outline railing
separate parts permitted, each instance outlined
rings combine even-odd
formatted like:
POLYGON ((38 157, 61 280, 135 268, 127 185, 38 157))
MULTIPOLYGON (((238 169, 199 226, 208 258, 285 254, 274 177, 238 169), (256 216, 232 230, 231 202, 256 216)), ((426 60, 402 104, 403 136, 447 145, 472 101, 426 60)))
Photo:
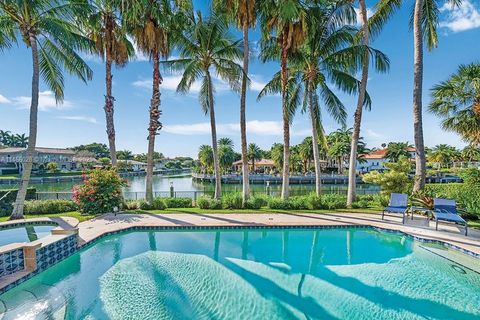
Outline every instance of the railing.
MULTIPOLYGON (((154 191, 154 197, 168 198, 169 197, 178 198, 183 197, 195 200, 203 196, 213 196, 215 191, 154 191)), ((36 192, 36 200, 47 200, 56 199, 69 200, 73 198, 73 192, 36 192)), ((251 190, 251 195, 257 195, 280 196, 282 190, 278 189, 273 190, 265 188, 261 190, 251 190)), ((128 200, 140 200, 145 199, 145 192, 134 192, 128 191, 123 193, 124 198, 128 200)), ((315 190, 311 189, 298 189, 294 188, 290 190, 290 196, 298 196, 310 194, 315 190)), ((347 191, 346 189, 326 189, 321 192, 327 194, 339 194, 346 195, 347 191)), ((356 193, 360 195, 376 194, 379 193, 379 189, 358 189, 356 193)), ((223 190, 222 194, 238 193, 240 191, 234 190, 223 190)))

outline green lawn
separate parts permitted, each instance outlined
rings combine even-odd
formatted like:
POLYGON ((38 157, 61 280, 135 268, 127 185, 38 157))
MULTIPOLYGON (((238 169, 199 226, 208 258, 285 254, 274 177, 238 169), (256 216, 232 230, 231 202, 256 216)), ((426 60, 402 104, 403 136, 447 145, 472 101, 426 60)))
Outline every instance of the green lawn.
POLYGON ((20 177, 17 175, 0 175, 0 179, 14 179, 20 177))
MULTIPOLYGON (((76 211, 72 211, 74 212, 59 213, 55 214, 41 215, 26 215, 25 218, 28 219, 44 217, 72 217, 77 219, 81 222, 89 220, 95 217, 94 215, 82 215, 80 212, 76 211)), ((8 221, 9 217, 0 217, 0 222, 3 222, 8 221)))

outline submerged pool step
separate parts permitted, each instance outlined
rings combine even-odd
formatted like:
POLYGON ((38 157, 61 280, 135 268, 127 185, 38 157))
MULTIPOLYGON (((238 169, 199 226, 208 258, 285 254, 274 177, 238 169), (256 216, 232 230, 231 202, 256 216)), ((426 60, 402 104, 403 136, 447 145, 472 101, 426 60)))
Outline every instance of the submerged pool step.
POLYGON ((462 273, 462 267, 467 269, 480 275, 480 265, 477 261, 473 260, 469 257, 462 253, 452 250, 445 249, 444 247, 421 245, 419 247, 429 252, 447 260, 460 266, 458 268, 452 267, 458 272, 462 273))
POLYGON ((41 318, 56 320, 65 319, 66 309, 66 300, 62 293, 57 288, 43 284, 39 286, 36 286, 33 291, 27 289, 19 291, 13 295, 8 295, 1 300, 0 301, 0 320, 21 319, 37 319, 38 316, 42 316, 41 318))

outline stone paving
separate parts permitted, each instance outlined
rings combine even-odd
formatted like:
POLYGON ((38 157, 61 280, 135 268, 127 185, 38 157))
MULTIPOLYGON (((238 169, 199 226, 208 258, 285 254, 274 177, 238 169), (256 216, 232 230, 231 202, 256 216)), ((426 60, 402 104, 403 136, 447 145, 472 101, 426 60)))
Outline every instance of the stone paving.
POLYGON ((470 229, 468 237, 464 235, 464 228, 451 224, 439 223, 439 230, 435 231, 435 225, 433 221, 429 221, 424 217, 416 215, 412 221, 409 217, 403 225, 400 217, 386 216, 385 220, 381 220, 381 214, 341 213, 322 214, 314 213, 274 213, 244 214, 240 213, 222 214, 181 213, 175 214, 140 214, 127 213, 118 215, 108 214, 79 224, 79 238, 80 244, 88 243, 103 234, 122 230, 135 226, 146 226, 150 227, 161 226, 208 226, 212 227, 223 226, 294 226, 298 225, 321 226, 348 225, 363 225, 401 231, 416 237, 442 241, 480 255, 480 230, 470 229))

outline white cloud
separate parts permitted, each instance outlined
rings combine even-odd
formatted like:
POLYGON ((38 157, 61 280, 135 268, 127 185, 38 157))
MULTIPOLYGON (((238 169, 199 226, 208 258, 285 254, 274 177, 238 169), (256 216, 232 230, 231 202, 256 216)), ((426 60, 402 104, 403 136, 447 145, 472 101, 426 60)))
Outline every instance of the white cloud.
POLYGON ((80 121, 96 124, 98 123, 97 119, 93 117, 83 116, 58 116, 57 118, 59 119, 76 121, 80 121))
POLYGON ((468 30, 480 27, 480 12, 472 2, 471 0, 465 0, 457 7, 453 7, 446 2, 440 9, 441 12, 445 14, 444 20, 440 22, 440 26, 448 29, 453 32, 459 32, 468 30))
MULTIPOLYGON (((62 104, 57 104, 53 91, 43 91, 39 93, 39 103, 38 107, 40 111, 58 110, 67 109, 73 107, 72 103, 68 100, 64 100, 62 104)), ((21 109, 29 109, 31 104, 31 97, 22 96, 12 98, 14 104, 18 106, 21 109)))
MULTIPOLYGON (((281 121, 269 121, 253 120, 251 121, 247 121, 247 134, 270 136, 281 136, 283 133, 283 126, 281 121)), ((186 135, 209 135, 211 131, 209 122, 202 122, 202 123, 167 125, 163 126, 163 131, 173 134, 186 135)), ((237 135, 240 131, 239 123, 219 123, 217 126, 217 134, 222 135, 237 135)), ((310 134, 311 129, 305 129, 299 130, 291 129, 291 136, 302 136, 310 134)))
POLYGON ((250 90, 253 91, 259 92, 265 87, 266 83, 262 78, 261 76, 253 74, 251 74, 250 77, 251 81, 250 82, 250 90))
POLYGON ((0 104, 4 104, 11 103, 11 101, 7 98, 4 96, 0 94, 0 104))
MULTIPOLYGON (((176 91, 177 87, 183 77, 179 75, 172 75, 170 76, 164 76, 162 84, 160 85, 160 89, 170 91, 176 91)), ((217 93, 225 92, 230 90, 229 85, 217 77, 213 77, 213 81, 214 87, 217 93)), ((133 86, 140 88, 151 90, 152 86, 152 79, 141 79, 143 80, 138 80, 132 83, 133 86)), ((189 93, 195 94, 199 93, 201 88, 201 84, 198 80, 192 84, 189 93)))

